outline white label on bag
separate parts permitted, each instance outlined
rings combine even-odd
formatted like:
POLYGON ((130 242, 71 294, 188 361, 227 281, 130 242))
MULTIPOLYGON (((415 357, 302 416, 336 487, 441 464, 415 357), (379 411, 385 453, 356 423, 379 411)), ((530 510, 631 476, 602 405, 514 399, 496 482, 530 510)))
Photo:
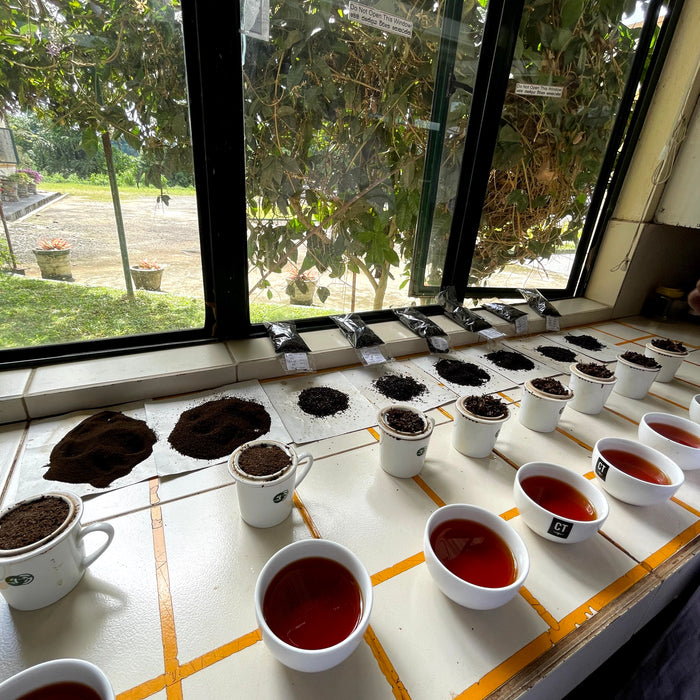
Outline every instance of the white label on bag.
POLYGON ((514 324, 516 333, 521 334, 526 333, 528 329, 528 316, 521 316, 515 320, 514 324))
POLYGON ((386 362, 386 358, 378 347, 374 346, 375 347, 368 347, 360 348, 359 352, 363 360, 367 365, 378 364, 386 362))
POLYGON ((560 318, 552 315, 548 315, 545 317, 546 321, 546 330, 556 331, 560 331, 560 318))
POLYGON ((288 371, 309 371, 310 367, 307 353, 285 353, 284 357, 286 365, 288 371))
POLYGON ((496 328, 491 327, 489 328, 483 329, 479 331, 479 334, 488 339, 493 339, 500 338, 506 335, 502 332, 497 330, 496 328))

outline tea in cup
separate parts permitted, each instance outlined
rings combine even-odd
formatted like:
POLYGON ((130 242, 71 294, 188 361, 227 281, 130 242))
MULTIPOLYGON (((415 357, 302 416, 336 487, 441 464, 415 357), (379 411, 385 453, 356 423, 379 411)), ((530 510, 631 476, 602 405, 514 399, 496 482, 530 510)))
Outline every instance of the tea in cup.
POLYGON ((0 514, 0 591, 10 606, 19 610, 34 610, 48 605, 67 595, 81 580, 86 570, 108 547, 114 536, 114 528, 108 523, 94 523, 83 528, 80 523, 83 510, 83 502, 77 495, 67 492, 54 492, 32 497, 11 506, 0 514), (93 531, 106 534, 106 540, 89 555, 85 555, 84 538, 93 531), (53 524, 47 529, 33 529, 37 522, 53 524))
POLYGON ((378 424, 380 435, 380 462, 382 469, 392 476, 403 478, 409 478, 418 475, 423 467, 429 442, 434 428, 434 420, 418 409, 406 404, 395 404, 382 408, 378 414, 378 424))
POLYGON ((242 445, 235 450, 229 459, 228 468, 235 481, 241 516, 245 522, 254 527, 272 527, 282 522, 291 514, 294 490, 307 475, 314 461, 312 455, 308 453, 297 454, 294 448, 276 440, 264 439, 249 442, 242 445))

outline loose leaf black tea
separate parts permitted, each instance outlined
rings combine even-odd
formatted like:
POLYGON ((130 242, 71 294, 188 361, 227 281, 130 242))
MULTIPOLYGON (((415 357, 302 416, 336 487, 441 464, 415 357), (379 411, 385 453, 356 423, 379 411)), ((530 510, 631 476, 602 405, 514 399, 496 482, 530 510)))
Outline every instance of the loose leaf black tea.
POLYGON ((265 408, 256 402, 234 398, 223 398, 204 403, 182 413, 168 439, 173 448, 183 455, 200 459, 218 459, 230 455, 236 448, 245 443, 259 438, 269 431, 271 424, 271 417, 265 408))
POLYGON ((656 338, 651 341, 653 347, 670 352, 679 353, 686 353, 687 349, 681 341, 677 341, 666 338, 662 339, 660 338, 656 338))
POLYGON ((596 363, 578 363, 575 368, 582 373, 594 377, 604 379, 608 379, 614 376, 613 372, 604 365, 596 363))
POLYGON ((566 396, 571 392, 560 382, 553 378, 536 378, 531 381, 533 386, 542 392, 558 396, 566 396))
POLYGON ((84 420, 69 432, 51 451, 48 470, 44 475, 44 479, 76 484, 81 483, 88 483, 97 488, 105 488, 117 479, 129 474, 134 467, 151 455, 153 446, 157 441, 157 437, 144 421, 129 417, 119 412, 103 411, 84 420))
POLYGON ((440 360, 435 364, 435 368, 439 375, 447 381, 464 386, 479 386, 484 384, 490 380, 490 375, 484 370, 476 364, 454 359, 445 358, 440 360))
POLYGON ((576 358, 576 353, 561 346, 546 346, 542 345, 536 347, 536 350, 546 357, 553 360, 572 363, 576 358))
POLYGON ((629 351, 622 354, 621 358, 629 362, 644 367, 654 369, 662 367, 654 359, 637 352, 629 351))
POLYGON ((347 394, 331 387, 311 387, 301 391, 299 395, 298 402, 299 407, 306 413, 319 417, 324 417, 331 416, 346 410, 349 405, 349 398, 347 394))
POLYGON ((510 370, 521 371, 534 369, 535 365, 533 361, 521 354, 516 352, 504 350, 499 350, 487 354, 484 356, 499 367, 510 370))
POLYGON ((427 391, 426 385, 407 375, 387 374, 374 380, 373 385, 382 395, 397 401, 406 401, 411 400, 423 394, 427 391))
POLYGON ((583 334, 579 335, 568 334, 564 336, 565 340, 571 344, 592 351, 597 351, 602 350, 606 346, 592 336, 583 334))
POLYGON ((500 398, 489 395, 477 396, 479 395, 470 395, 463 399, 462 404, 466 410, 477 416, 492 418, 499 418, 507 415, 507 409, 506 405, 500 398))

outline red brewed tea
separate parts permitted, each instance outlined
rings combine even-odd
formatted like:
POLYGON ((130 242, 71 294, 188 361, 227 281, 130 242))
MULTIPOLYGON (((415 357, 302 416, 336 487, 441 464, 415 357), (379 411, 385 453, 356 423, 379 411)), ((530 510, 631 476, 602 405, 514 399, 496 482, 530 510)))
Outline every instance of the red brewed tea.
POLYGON ((292 646, 304 649, 323 649, 342 642, 357 626, 362 616, 363 601, 359 585, 350 571, 336 561, 320 557, 310 557, 293 562, 282 569, 274 576, 265 593, 263 603, 263 615, 271 630, 283 641, 292 646))
POLYGON ((700 439, 690 432, 672 425, 656 422, 649 422, 648 426, 661 435, 680 444, 695 448, 700 448, 700 439))
POLYGON ((523 490, 530 498, 543 508, 561 517, 579 521, 591 521, 597 519, 597 513, 592 503, 582 494, 569 484, 558 479, 542 475, 526 477, 521 483, 523 490))
POLYGON ((517 578, 516 562, 510 549, 503 539, 488 527, 473 521, 461 519, 453 519, 438 525, 432 533, 430 539, 431 546, 437 557, 453 574, 466 581, 479 586, 491 588, 500 588, 512 584, 517 578))
POLYGON ((17 700, 101 700, 101 695, 93 689, 81 683, 69 682, 60 682, 44 686, 21 696, 17 700))
POLYGON ((663 471, 647 460, 635 454, 630 453, 623 450, 613 449, 601 451, 602 456, 617 468, 631 476, 654 484, 671 485, 671 480, 663 471))

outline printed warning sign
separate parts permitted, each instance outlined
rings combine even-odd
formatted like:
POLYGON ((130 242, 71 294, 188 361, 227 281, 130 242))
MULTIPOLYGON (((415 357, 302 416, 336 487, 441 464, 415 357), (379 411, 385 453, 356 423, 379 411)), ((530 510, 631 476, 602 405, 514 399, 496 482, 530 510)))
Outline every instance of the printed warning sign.
POLYGON ((562 97, 564 86, 543 85, 522 83, 516 83, 515 95, 534 96, 538 96, 558 98, 562 97))
POLYGON ((350 1, 348 4, 348 18, 364 25, 379 29, 385 32, 394 34, 410 38, 412 34, 413 25, 411 21, 405 19, 376 8, 366 6, 356 2, 350 1))

